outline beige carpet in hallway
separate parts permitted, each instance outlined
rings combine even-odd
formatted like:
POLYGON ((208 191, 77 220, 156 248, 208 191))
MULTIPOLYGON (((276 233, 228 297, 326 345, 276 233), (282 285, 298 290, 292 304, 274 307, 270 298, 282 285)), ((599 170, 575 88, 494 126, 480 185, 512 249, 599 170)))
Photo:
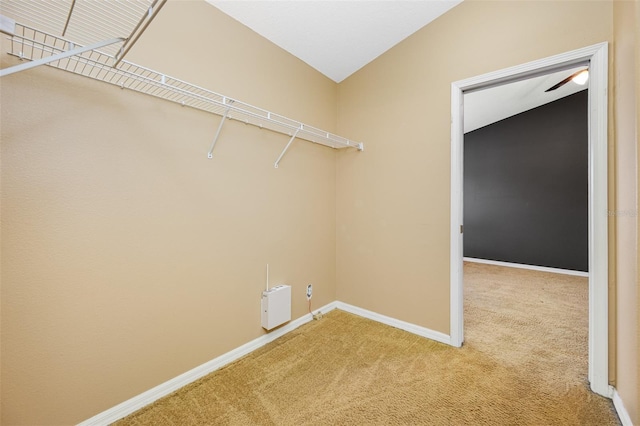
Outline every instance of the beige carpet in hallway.
POLYGON ((610 401, 589 391, 587 381, 587 279, 583 278, 468 263, 465 267, 465 346, 458 349, 340 311, 332 311, 319 321, 313 321, 243 358, 193 383, 120 421, 117 425, 617 425, 618 421, 610 401))

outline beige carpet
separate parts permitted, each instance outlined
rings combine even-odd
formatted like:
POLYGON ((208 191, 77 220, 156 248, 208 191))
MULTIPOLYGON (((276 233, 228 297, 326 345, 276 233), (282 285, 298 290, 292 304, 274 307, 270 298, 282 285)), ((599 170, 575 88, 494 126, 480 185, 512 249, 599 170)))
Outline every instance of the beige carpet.
POLYGON ((618 421, 610 401, 589 392, 587 382, 587 280, 582 278, 468 263, 465 267, 465 346, 457 349, 340 311, 332 311, 322 319, 305 325, 274 342, 120 421, 118 425, 540 425, 617 425, 618 421))

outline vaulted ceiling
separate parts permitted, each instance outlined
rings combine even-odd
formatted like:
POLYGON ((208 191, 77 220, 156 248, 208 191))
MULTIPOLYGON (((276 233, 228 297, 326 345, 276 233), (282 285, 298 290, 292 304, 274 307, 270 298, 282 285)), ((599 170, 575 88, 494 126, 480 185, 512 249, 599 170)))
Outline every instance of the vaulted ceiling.
MULTIPOLYGON (((308 64, 326 76, 339 83, 394 46, 462 2, 462 0, 319 0, 275 1, 271 0, 253 1, 206 0, 210 4, 308 64)), ((586 88, 571 82, 552 92, 545 92, 549 87, 573 73, 575 69, 558 72, 465 95, 465 133, 575 93, 586 88)))
MULTIPOLYGON (((300 59, 331 79, 339 83, 388 50, 462 2, 458 0, 299 0, 292 1, 258 0, 206 0, 207 2, 300 59)), ((134 29, 140 18, 154 2, 150 0, 141 0, 118 3, 83 0, 60 0, 54 3, 25 2, 21 0, 3 0, 1 10, 2 14, 53 34, 61 34, 73 41, 85 44, 116 36, 127 37, 134 29)), ((554 91, 545 93, 545 90, 573 73, 574 69, 557 72, 547 75, 465 95, 465 133, 580 91, 587 87, 571 82, 554 91)), ((107 53, 115 54, 119 44, 102 49, 107 53)))
POLYGON ((211 4, 280 47, 297 57, 336 82, 340 82, 415 32, 463 1, 461 0, 397 0, 393 1, 349 0, 316 1, 312 0, 282 1, 246 1, 206 0, 211 4))

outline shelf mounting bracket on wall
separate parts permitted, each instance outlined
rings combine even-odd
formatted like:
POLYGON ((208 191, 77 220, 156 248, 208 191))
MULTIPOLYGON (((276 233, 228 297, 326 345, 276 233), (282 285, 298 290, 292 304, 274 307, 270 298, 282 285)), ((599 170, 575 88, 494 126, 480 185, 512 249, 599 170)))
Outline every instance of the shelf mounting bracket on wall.
POLYGON ((140 37, 158 14, 167 1, 168 0, 155 0, 148 9, 146 14, 142 17, 125 42, 121 47, 115 58, 114 68, 122 61, 124 57, 136 43, 140 37))
MULTIPOLYGON (((209 150, 208 153, 208 158, 210 159, 214 158, 212 154, 217 141, 219 137, 220 133, 225 121, 227 118, 233 102, 233 100, 229 100, 229 105, 226 109, 224 113, 220 122, 213 140, 209 150)), ((223 103, 226 103, 227 98, 223 99, 223 103)))
POLYGON ((296 129, 289 141, 274 164, 274 168, 278 168, 279 167, 279 163, 285 154, 296 137, 299 131, 302 130, 303 125, 301 125, 300 128, 296 129))

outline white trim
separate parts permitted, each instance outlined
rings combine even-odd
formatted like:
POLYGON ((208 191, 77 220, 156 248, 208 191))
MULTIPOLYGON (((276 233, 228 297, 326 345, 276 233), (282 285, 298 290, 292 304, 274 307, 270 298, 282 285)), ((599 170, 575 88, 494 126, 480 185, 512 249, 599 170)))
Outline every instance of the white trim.
MULTIPOLYGON (((82 422, 77 426, 102 425, 107 425, 125 417, 130 414, 198 379, 230 363, 269 343, 313 319, 312 314, 307 314, 302 317, 292 321, 285 325, 267 334, 261 336, 237 348, 180 375, 134 397, 90 418, 82 422)), ((336 308, 338 302, 332 302, 319 309, 313 311, 315 315, 320 311, 326 313, 336 308)))
POLYGON ((239 347, 140 394, 78 424, 78 426, 108 425, 127 416, 159 399, 228 364, 281 337, 287 333, 312 320, 313 316, 320 312, 325 313, 338 309, 394 327, 399 329, 446 344, 450 344, 450 337, 440 332, 389 317, 339 301, 334 301, 316 310, 311 314, 307 314, 269 333, 259 337, 239 347))
POLYGON ((606 396, 609 388, 608 365, 608 352, 609 348, 608 335, 608 180, 607 172, 608 142, 607 122, 608 118, 608 46, 603 42, 592 54, 590 64, 589 95, 589 250, 589 375, 590 385, 594 392, 606 396))
POLYGON ((534 265, 522 264, 507 262, 475 258, 467 257, 463 257, 463 260, 467 262, 486 264, 500 266, 523 269, 560 274, 576 276, 583 277, 587 277, 589 276, 588 272, 570 270, 558 268, 546 267, 534 265))
POLYGON ((611 387, 613 403, 619 418, 623 426, 634 426, 630 416, 628 412, 624 406, 623 402, 619 394, 615 388, 611 387))
POLYGON ((452 345, 463 341, 463 298, 462 249, 463 241, 459 231, 463 216, 463 97, 464 93, 527 78, 557 69, 566 68, 573 65, 588 63, 590 71, 589 88, 589 270, 589 378, 592 391, 609 397, 608 370, 608 247, 607 157, 608 151, 607 124, 608 46, 606 42, 452 83, 451 88, 451 248, 450 268, 451 336, 452 345))
POLYGON ((409 332, 416 335, 447 344, 451 344, 449 335, 420 326, 383 315, 339 301, 336 304, 336 308, 365 318, 409 332))
POLYGON ((452 110, 451 131, 451 212, 450 229, 451 233, 450 256, 450 326, 451 344, 456 347, 461 347, 464 340, 464 333, 462 309, 464 304, 463 279, 463 234, 462 230, 463 218, 463 177, 464 159, 463 140, 464 136, 463 107, 463 90, 454 83, 451 88, 451 106, 452 110))

